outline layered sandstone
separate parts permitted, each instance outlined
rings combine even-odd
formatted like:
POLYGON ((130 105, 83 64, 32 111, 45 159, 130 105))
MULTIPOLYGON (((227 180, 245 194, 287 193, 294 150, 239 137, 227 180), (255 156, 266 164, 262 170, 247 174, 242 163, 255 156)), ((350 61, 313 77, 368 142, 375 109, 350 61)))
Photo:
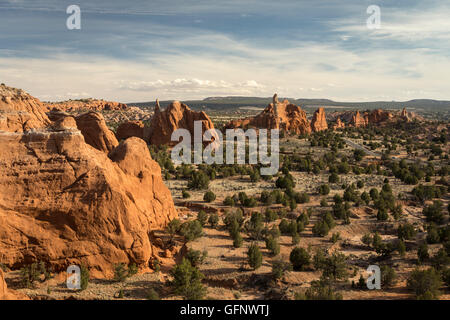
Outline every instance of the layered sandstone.
POLYGON ((316 111, 315 112, 311 121, 311 128, 313 132, 317 132, 326 130, 328 129, 328 125, 326 120, 325 109, 321 107, 316 111))
MULTIPOLYGON (((103 123, 95 112, 76 119, 65 114, 53 115, 53 123, 35 130, 19 131, 14 130, 0 131, 0 191, 0 263, 12 268, 17 268, 32 262, 43 261, 57 271, 64 271, 70 264, 85 265, 90 269, 92 276, 111 276, 114 263, 135 263, 142 267, 148 267, 149 260, 158 255, 152 239, 152 230, 162 228, 177 215, 170 192, 163 182, 159 165, 152 160, 146 143, 138 138, 130 138, 121 142, 115 149, 108 144, 102 131, 103 123), (103 141, 104 145, 97 149, 99 141, 103 141)), ((30 114, 30 120, 39 122, 40 109, 30 114)), ((43 114, 43 124, 51 121, 43 114)), ((20 108, 16 113, 24 112, 20 108)))
POLYGON ((382 123, 389 122, 392 120, 393 120, 394 116, 391 112, 385 110, 379 109, 378 109, 371 111, 368 115, 368 123, 371 124, 378 124, 382 123))
POLYGON ((288 132, 292 132, 296 134, 307 134, 311 133, 311 126, 307 118, 306 112, 301 109, 300 107, 290 103, 287 99, 279 103, 276 93, 273 98, 273 102, 268 105, 261 113, 254 117, 250 117, 245 119, 233 120, 226 125, 227 128, 247 128, 252 127, 260 129, 262 128, 267 129, 279 129, 288 132))
POLYGON ((179 142, 171 142, 171 136, 174 131, 178 129, 186 129, 190 132, 192 137, 194 136, 194 122, 201 121, 202 125, 202 134, 207 130, 214 129, 213 123, 207 114, 203 111, 199 112, 193 111, 186 105, 178 101, 173 102, 162 112, 158 101, 157 101, 154 115, 151 120, 150 128, 147 139, 151 144, 160 145, 165 144, 170 145, 174 145, 179 142))

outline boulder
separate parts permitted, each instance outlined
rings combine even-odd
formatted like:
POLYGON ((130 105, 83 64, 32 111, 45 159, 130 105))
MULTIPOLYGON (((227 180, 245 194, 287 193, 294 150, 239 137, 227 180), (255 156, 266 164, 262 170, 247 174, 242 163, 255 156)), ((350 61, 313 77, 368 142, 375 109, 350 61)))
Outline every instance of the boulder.
POLYGON ((118 144, 118 142, 113 132, 106 126, 106 122, 101 114, 97 112, 88 112, 80 115, 75 118, 77 126, 83 135, 86 143, 90 144, 90 145, 99 150, 107 153, 113 150, 118 144))

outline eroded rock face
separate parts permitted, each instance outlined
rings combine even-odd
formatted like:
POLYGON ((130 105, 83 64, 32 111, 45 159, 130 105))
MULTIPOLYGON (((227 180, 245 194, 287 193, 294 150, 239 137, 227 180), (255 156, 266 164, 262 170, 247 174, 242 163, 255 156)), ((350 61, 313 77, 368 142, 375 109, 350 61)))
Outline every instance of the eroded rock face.
POLYGON ((321 106, 314 114, 311 123, 311 127, 313 132, 317 132, 321 131, 326 130, 328 129, 328 125, 326 120, 325 109, 321 106))
POLYGON ((368 125, 368 119, 366 115, 362 117, 359 111, 356 111, 356 112, 352 117, 350 124, 355 127, 364 127, 368 125))
POLYGON ((38 128, 45 127, 51 123, 45 113, 45 106, 37 99, 20 89, 12 88, 2 84, 0 86, 0 130, 14 132, 22 132, 38 128))
POLYGON ((75 118, 77 127, 80 130, 84 137, 86 142, 95 148, 99 150, 107 153, 113 150, 118 144, 118 142, 114 134, 106 125, 105 121, 103 117, 100 113, 94 112, 88 112, 80 115, 75 118))
POLYGON ((190 132, 192 137, 194 136, 194 121, 202 121, 202 133, 207 130, 214 129, 214 125, 208 115, 204 111, 199 112, 193 111, 186 105, 178 101, 174 101, 162 112, 159 106, 159 103, 156 104, 155 113, 151 120, 150 129, 148 140, 151 144, 160 145, 164 144, 171 145, 175 145, 179 142, 171 142, 171 136, 174 131, 178 129, 186 129, 190 132))
POLYGON ((116 134, 117 139, 120 141, 120 140, 124 140, 130 137, 137 137, 145 140, 144 131, 145 131, 145 127, 143 122, 141 121, 128 121, 120 124, 117 129, 116 134))
MULTIPOLYGON (((0 131, 0 217, 0 262, 14 269, 33 262, 43 261, 57 271, 63 271, 71 264, 86 265, 94 278, 113 275, 113 265, 117 263, 134 263, 147 268, 150 258, 158 256, 152 240, 152 230, 164 227, 170 220, 177 216, 170 192, 163 182, 159 165, 152 160, 146 143, 138 138, 128 138, 107 154, 108 146, 107 139, 97 132, 103 125, 97 113, 89 113, 85 118, 81 116, 76 119, 62 114, 46 127, 28 131, 0 131), (104 147, 98 149, 85 142, 91 137, 103 137, 104 147), (79 121, 83 124, 96 135, 83 134, 78 128, 83 128, 79 121), (91 124, 95 129, 89 128, 91 124)), ((29 118, 34 121, 40 120, 32 114, 29 118)))
POLYGON ((262 128, 267 129, 279 129, 288 132, 292 132, 296 134, 307 134, 311 133, 311 127, 305 112, 300 107, 290 103, 287 99, 279 103, 277 95, 275 95, 272 102, 259 114, 257 116, 238 120, 233 120, 226 125, 227 128, 247 128, 252 127, 260 129, 262 128))
POLYGON ((63 269, 70 264, 85 264, 104 274, 111 275, 112 264, 122 262, 145 265, 154 253, 148 235, 152 229, 163 226, 176 215, 170 192, 163 183, 158 164, 151 159, 146 143, 138 138, 131 138, 125 141, 114 150, 110 159, 102 152, 85 143, 81 132, 52 132, 0 135, 0 143, 5 151, 0 154, 1 170, 3 174, 0 178, 0 240, 1 262, 12 267, 17 267, 28 262, 41 260, 48 262, 57 269, 63 269))

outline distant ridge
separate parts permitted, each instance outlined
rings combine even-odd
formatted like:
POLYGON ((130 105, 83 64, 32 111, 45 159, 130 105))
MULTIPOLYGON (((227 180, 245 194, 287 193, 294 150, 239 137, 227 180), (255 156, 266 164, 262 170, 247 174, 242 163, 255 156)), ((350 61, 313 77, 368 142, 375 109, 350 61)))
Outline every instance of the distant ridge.
MULTIPOLYGON (((406 101, 383 101, 361 102, 340 102, 327 99, 295 99, 287 97, 288 100, 297 105, 308 108, 309 107, 314 108, 318 106, 336 107, 352 109, 375 109, 379 108, 384 109, 401 109, 405 107, 411 109, 427 111, 446 111, 450 110, 450 101, 427 99, 417 99, 406 101)), ((196 109, 208 108, 213 110, 218 109, 235 109, 244 106, 249 106, 264 107, 272 101, 272 97, 255 97, 233 96, 223 97, 208 97, 202 100, 185 100, 182 102, 196 109)), ((153 107, 155 102, 139 102, 129 103, 127 104, 141 107, 153 107)), ((173 101, 159 101, 164 108, 173 101)), ((286 99, 283 96, 280 100, 286 99)))

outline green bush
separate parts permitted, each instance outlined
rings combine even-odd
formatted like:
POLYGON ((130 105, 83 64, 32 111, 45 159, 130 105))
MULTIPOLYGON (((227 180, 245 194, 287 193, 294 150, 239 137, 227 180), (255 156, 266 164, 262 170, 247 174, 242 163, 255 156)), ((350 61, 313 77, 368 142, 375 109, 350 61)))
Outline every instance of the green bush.
POLYGON ((275 256, 279 254, 280 250, 280 246, 277 239, 270 236, 266 238, 266 247, 269 251, 272 256, 275 256))
POLYGON ((216 199, 216 195, 211 191, 207 191, 204 195, 203 199, 204 201, 209 203, 215 200, 216 199))
POLYGON ((197 220, 191 220, 193 221, 186 222, 181 225, 181 229, 180 231, 181 235, 185 238, 186 242, 189 242, 194 240, 202 236, 203 232, 201 223, 197 220))
POLYGON ((249 248, 247 254, 248 258, 248 262, 251 268, 254 270, 258 269, 262 264, 262 258, 263 260, 262 254, 257 244, 256 243, 252 243, 249 248))
POLYGON ((421 270, 417 269, 413 271, 410 275, 407 280, 407 286, 409 289, 414 291, 417 299, 422 299, 427 300, 438 299, 440 295, 440 289, 442 282, 440 275, 435 269, 431 268, 426 270, 421 270))
POLYGON ((291 251, 290 256, 290 261, 292 265, 294 270, 298 271, 302 271, 306 269, 309 266, 311 258, 309 253, 308 252, 308 251, 303 248, 296 247, 291 251))
POLYGON ((283 278, 283 275, 284 277, 286 271, 290 271, 292 268, 290 264, 285 262, 281 260, 274 260, 272 263, 272 271, 271 273, 273 278, 276 280, 283 278))
POLYGON ((204 276, 196 267, 192 266, 188 259, 183 258, 180 264, 176 265, 171 271, 171 273, 174 279, 171 284, 174 288, 176 294, 183 296, 186 300, 199 300, 203 298, 206 293, 206 288, 204 288, 201 282, 204 276))
POLYGON ((199 250, 189 249, 186 254, 186 259, 190 262, 192 266, 197 267, 201 265, 205 260, 207 256, 207 252, 206 250, 202 251, 199 250))
POLYGON ((200 210, 197 215, 197 219, 200 223, 203 228, 206 224, 208 217, 205 211, 201 210, 200 210))
POLYGON ((218 214, 214 213, 212 214, 210 214, 208 221, 212 228, 216 228, 217 227, 219 222, 219 218, 218 214))

